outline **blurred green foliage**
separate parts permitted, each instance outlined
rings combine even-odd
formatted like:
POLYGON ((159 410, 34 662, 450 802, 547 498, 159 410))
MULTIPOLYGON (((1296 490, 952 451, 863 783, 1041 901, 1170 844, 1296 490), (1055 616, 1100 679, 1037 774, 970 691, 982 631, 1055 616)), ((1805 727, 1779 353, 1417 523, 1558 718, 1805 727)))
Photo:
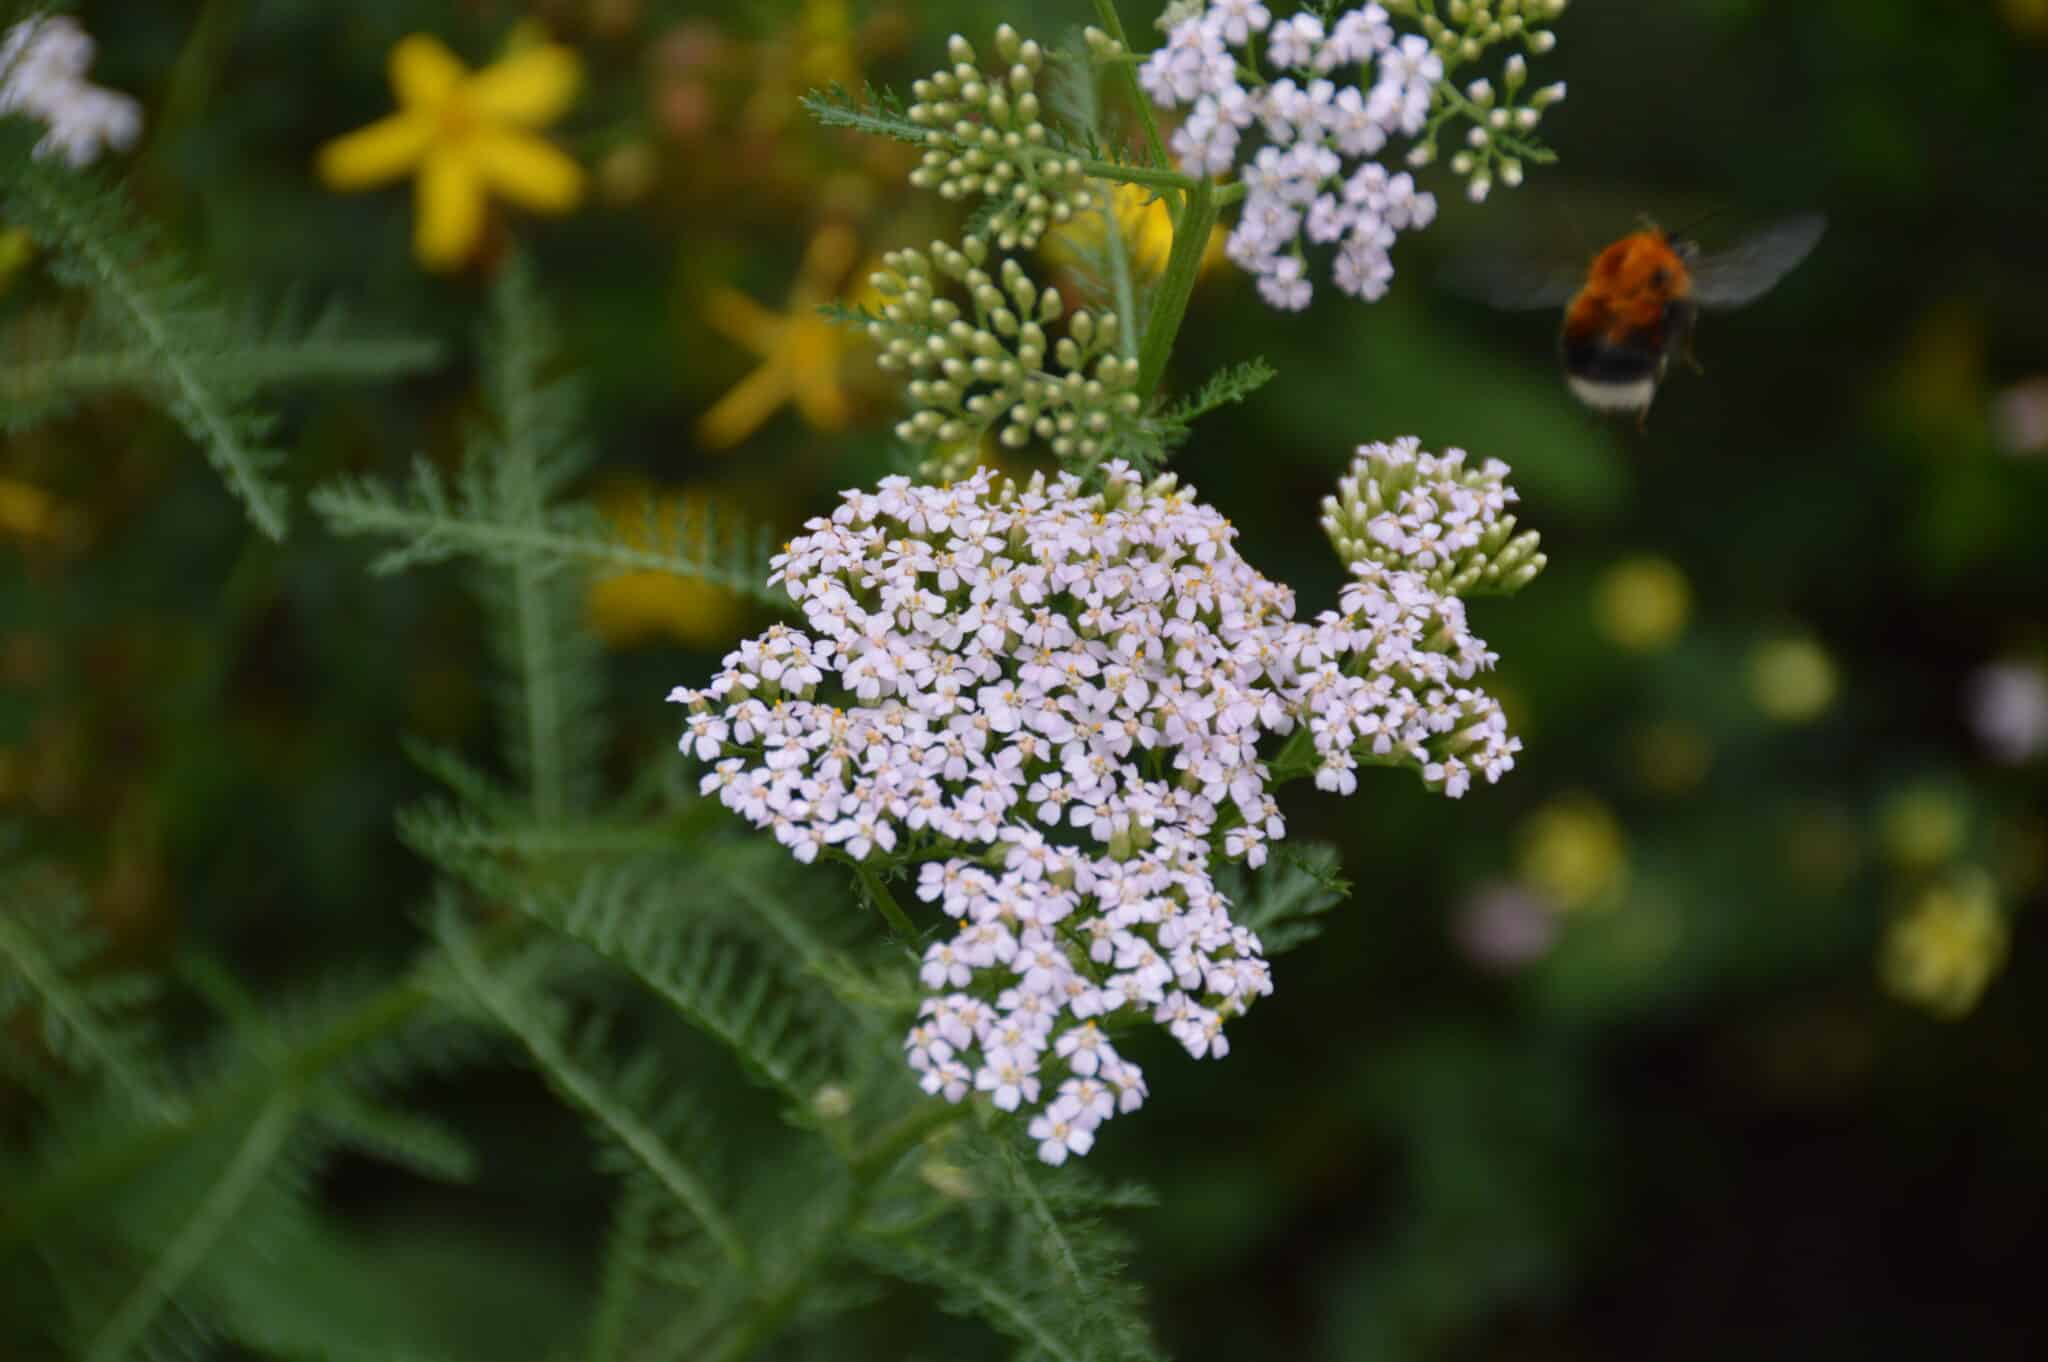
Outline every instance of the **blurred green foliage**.
MULTIPOLYGON (((1510 780, 1455 804, 1399 797, 1289 803, 1297 834, 1337 843, 1353 893, 1214 1065, 1157 1055, 1148 1110, 1104 1138, 1090 1171, 1149 1183, 1159 1204, 1118 1213, 1161 1340, 1175 1356, 1407 1359, 2034 1356, 2048 1152, 2040 910, 2048 869, 2048 763, 1998 764, 1971 727, 1972 678, 1987 662, 2048 656, 2048 456, 2000 397, 2048 373, 2048 13, 2028 2, 1575 0, 1548 72, 1572 88, 1544 125, 1562 160, 1476 208, 1443 183, 1444 220, 1401 246, 1391 298, 1276 315, 1227 267, 1204 280, 1174 362, 1181 385, 1257 353, 1280 376, 1199 425, 1175 467, 1242 529, 1247 557, 1319 609, 1340 580, 1313 518, 1357 442, 1408 433, 1507 460, 1553 566, 1515 607, 1474 607, 1527 753, 1510 780), (1432 287, 1460 253, 1539 250, 1579 259, 1647 214, 1708 237, 1813 207, 1832 221, 1819 251, 1766 300, 1701 325, 1703 375, 1677 374, 1641 433, 1574 407, 1553 370, 1551 320, 1490 313, 1432 287), (1883 987, 1886 931, 1960 870, 1988 876, 2009 933, 2008 960, 1971 1011, 1948 1021, 1883 987), (1482 883, 1523 880, 1557 808, 1602 810, 1614 844, 1549 852, 1614 861, 1604 897, 1563 907, 1543 953, 1508 961, 1471 947, 1460 913, 1482 883), (1644 651, 1602 624, 1612 568, 1650 554, 1676 567, 1690 602, 1675 638, 1644 651), (1774 701, 1758 651, 1788 639, 1819 651, 1834 685, 1818 709, 1774 701)), ((805 125, 795 96, 832 80, 907 81, 990 13, 957 0, 852 5, 662 0, 211 1, 77 7, 102 47, 93 77, 144 101, 146 141, 121 168, 137 205, 230 303, 340 302, 364 328, 437 346, 441 362, 403 379, 268 392, 293 500, 343 474, 400 478, 418 455, 448 470, 482 403, 471 340, 488 291, 481 275, 425 276, 409 257, 410 193, 333 197, 311 174, 319 144, 385 112, 384 53, 408 31, 431 31, 478 64, 527 18, 584 54, 587 93, 557 134, 593 174, 592 201, 565 222, 515 222, 586 394, 590 492, 609 481, 730 508, 783 530, 893 466, 889 390, 848 356, 849 428, 819 434, 786 409, 729 452, 699 447, 696 421, 758 361, 706 323, 706 297, 724 287, 778 309, 821 227, 850 228, 868 253, 929 240, 944 220, 904 186, 900 155, 805 125)), ((27 851, 73 885, 120 966, 150 974, 215 960, 238 996, 269 997, 347 967, 394 969, 421 942, 429 866, 399 842, 391 815, 428 789, 407 737, 488 765, 497 750, 491 644, 457 570, 372 577, 368 550, 301 513, 282 545, 256 536, 184 431, 138 393, 8 435, 0 477, 45 497, 41 532, 0 529, 0 795, 27 851)), ((597 1272, 608 1194, 584 1131, 523 1067, 467 1054, 399 1085, 472 1150, 474 1178, 453 1188, 355 1154, 323 1162, 312 1195, 346 1227, 350 1266, 216 1263, 215 1272, 331 1272, 330 1311, 457 1358, 543 1357, 566 1343, 597 1272)), ((662 694, 711 671, 721 644, 666 639, 594 658, 611 735, 598 767, 621 784, 674 741, 662 694)), ((922 1327, 899 1293, 853 1310, 836 1355, 966 1357, 996 1347, 976 1325, 922 1327)), ((23 364, 32 318, 69 305, 58 281, 31 263, 0 294, 1 365, 23 364)), ((1053 36, 1090 16, 1039 0, 1000 17, 1053 36)), ((774 1126, 753 1094, 734 1083, 730 1120, 774 1126)), ((0 1133, 26 1122, 29 1102, 0 1092, 0 1133)))

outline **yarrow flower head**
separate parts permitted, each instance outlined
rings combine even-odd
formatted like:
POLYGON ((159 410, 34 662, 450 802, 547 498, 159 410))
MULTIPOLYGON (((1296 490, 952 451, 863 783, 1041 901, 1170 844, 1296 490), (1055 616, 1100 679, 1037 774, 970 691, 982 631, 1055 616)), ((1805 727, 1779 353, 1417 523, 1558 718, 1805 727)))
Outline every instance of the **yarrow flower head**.
MULTIPOLYGON (((1189 111, 1172 138, 1172 151, 1184 173, 1203 176, 1239 176, 1248 192, 1227 247, 1231 260, 1257 277, 1260 294, 1276 308, 1298 311, 1313 297, 1304 244, 1335 247, 1332 277, 1342 291, 1370 302, 1384 295, 1394 274, 1390 251, 1398 233, 1430 225, 1437 203, 1406 171, 1390 172, 1380 155, 1397 139, 1414 139, 1407 160, 1417 168, 1434 160, 1438 138, 1453 117, 1469 118, 1466 146, 1451 162, 1475 200, 1484 198, 1494 182, 1519 184, 1525 161, 1549 160, 1551 154, 1529 140, 1545 108, 1564 97, 1561 83, 1536 90, 1524 104, 1513 101, 1527 80, 1527 60, 1518 52, 1503 65, 1501 94, 1484 78, 1458 89, 1452 75, 1498 43, 1519 42, 1530 54, 1550 51, 1555 35, 1537 25, 1561 14, 1565 0, 1510 0, 1497 6, 1450 4, 1451 26, 1431 12, 1421 16, 1422 33, 1398 33, 1388 7, 1372 2, 1325 20, 1308 11, 1280 19, 1261 0, 1214 0, 1204 9, 1181 16, 1139 70, 1139 83, 1158 105, 1189 111)), ((1395 3, 1390 8, 1412 15, 1414 6, 1395 3)))
POLYGON ((76 168, 90 165, 107 149, 124 150, 133 144, 141 132, 141 105, 131 97, 92 84, 84 78, 95 51, 94 40, 68 16, 29 18, 13 25, 0 40, 0 114, 20 112, 43 122, 49 129, 34 149, 36 157, 59 156, 76 168))
MULTIPOLYGON (((1519 746, 1476 678, 1495 658, 1468 629, 1462 603, 1398 555, 1359 561, 1336 609, 1297 621, 1292 594, 1241 558, 1230 523, 1167 476, 1145 484, 1125 463, 1110 462, 1098 493, 1069 473, 1019 486, 983 470, 949 487, 886 479, 874 493, 852 492, 775 558, 773 578, 802 608, 805 627, 776 626, 732 652, 707 686, 670 694, 689 711, 681 747, 710 766, 701 787, 805 861, 842 857, 883 871, 915 864, 917 893, 949 922, 922 954, 924 1000, 904 1049, 925 1090, 953 1103, 979 1092, 1001 1110, 1025 1112, 1040 1157, 1051 1164, 1088 1151, 1102 1122, 1144 1103, 1146 1077, 1115 1040, 1149 1020, 1198 1058, 1227 1053, 1226 1023, 1273 989, 1262 947, 1211 875, 1222 861, 1261 865, 1286 826, 1270 787, 1299 774, 1348 794, 1361 764, 1407 766, 1450 797, 1510 769, 1519 746)), ((1434 460, 1415 484, 1448 501, 1463 485, 1457 460, 1434 460)), ((1405 441, 1386 454, 1389 464, 1430 458, 1405 441)))

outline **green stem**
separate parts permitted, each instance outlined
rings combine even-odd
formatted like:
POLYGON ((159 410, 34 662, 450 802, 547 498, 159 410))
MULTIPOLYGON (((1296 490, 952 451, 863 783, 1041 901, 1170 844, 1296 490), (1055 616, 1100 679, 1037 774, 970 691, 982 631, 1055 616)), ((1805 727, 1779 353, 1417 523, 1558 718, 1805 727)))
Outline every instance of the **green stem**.
POLYGON ((1082 170, 1090 177, 1122 183, 1134 184, 1149 188, 1191 191, 1198 182, 1195 178, 1175 171, 1134 166, 1111 161, 1084 158, 1080 162, 1082 170))
MULTIPOLYGON (((1155 166, 1165 166, 1170 164, 1150 103, 1137 83, 1135 65, 1119 62, 1117 67, 1128 97, 1137 111, 1149 155, 1155 166)), ((1103 29, 1114 40, 1128 51, 1129 45, 1113 0, 1095 0, 1095 7, 1103 29)))
POLYGON ((1216 187, 1204 179, 1189 193, 1185 209, 1175 228, 1170 255, 1142 339, 1136 390, 1142 399, 1149 397, 1158 387, 1193 290, 1199 267, 1217 217, 1216 187))
POLYGON ((933 1133, 967 1116, 973 1110, 972 1103, 947 1103, 928 1099, 919 1103, 908 1113, 877 1134, 850 1163, 854 1176, 865 1187, 887 1173, 902 1156, 933 1133))
POLYGON ((871 865, 862 859, 851 862, 862 885, 891 928, 906 944, 913 943, 918 939, 918 931, 871 865))

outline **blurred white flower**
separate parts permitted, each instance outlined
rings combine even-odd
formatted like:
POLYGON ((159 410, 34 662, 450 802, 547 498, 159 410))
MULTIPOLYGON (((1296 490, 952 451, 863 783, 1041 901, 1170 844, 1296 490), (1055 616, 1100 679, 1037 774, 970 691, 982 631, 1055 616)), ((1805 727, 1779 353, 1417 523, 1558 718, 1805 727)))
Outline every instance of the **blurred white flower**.
POLYGON ((2048 676, 2040 667, 2027 663, 1998 663, 1981 668, 1971 680, 1968 690, 1968 717, 1974 731, 1998 762, 2021 764, 2048 752, 2048 676))
POLYGON ((1478 887, 1459 907, 1452 922, 1452 935, 1465 954, 1479 968, 1502 973, 1513 972, 1546 956, 1554 944, 1558 930, 1558 913, 1550 902, 1526 886, 1506 881, 1492 881, 1478 887))
MULTIPOLYGON (((691 709, 681 746, 712 765, 701 787, 807 861, 829 848, 854 861, 914 859, 919 893, 958 925, 926 948, 920 979, 929 994, 904 1047, 926 1090, 954 1102, 979 1089, 1005 1110, 1039 1109, 1030 1130, 1047 1162, 1086 1152, 1101 1121, 1143 1103, 1144 1077, 1095 1024, 1098 1017, 1149 1016, 1197 1058, 1227 1054, 1223 1025, 1273 988, 1258 937, 1236 923, 1209 870, 1217 858, 1261 865, 1286 826, 1270 789, 1275 769, 1348 793, 1360 764, 1407 766, 1449 797, 1511 769, 1518 748, 1496 703, 1472 683, 1494 657, 1468 630, 1462 602, 1430 585, 1440 552, 1412 567, 1395 555, 1359 561, 1336 610, 1296 622, 1291 592, 1258 574, 1236 551, 1230 523, 1168 477, 1146 485, 1118 462, 1094 495, 1071 474, 1018 487, 985 471, 945 488, 887 478, 876 493, 853 492, 776 557, 774 578, 804 610, 806 629, 776 626, 732 652, 707 688, 670 694, 691 709)), ((1407 441, 1377 448, 1386 467, 1427 461, 1433 475, 1413 491, 1446 506, 1473 498, 1461 460, 1437 460, 1407 441)))
POLYGON ((43 122, 49 129, 35 149, 36 156, 60 155, 75 168, 91 164, 105 149, 126 150, 142 131, 140 103, 125 95, 93 85, 84 79, 94 53, 94 40, 69 16, 29 18, 12 26, 0 42, 0 114, 20 112, 43 122))
POLYGON ((1992 407, 1992 429, 1997 442, 2005 452, 2016 455, 2036 455, 2048 451, 2048 377, 2035 377, 2008 387, 1994 399, 1992 407))

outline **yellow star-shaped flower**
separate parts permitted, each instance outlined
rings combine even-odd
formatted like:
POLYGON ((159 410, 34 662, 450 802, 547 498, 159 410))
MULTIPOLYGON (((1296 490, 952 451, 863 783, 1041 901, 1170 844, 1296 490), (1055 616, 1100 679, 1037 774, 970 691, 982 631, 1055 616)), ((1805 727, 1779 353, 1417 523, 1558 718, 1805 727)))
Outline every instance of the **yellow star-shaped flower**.
POLYGON ((342 191, 370 188, 417 171, 414 253, 428 268, 449 269, 468 259, 482 236, 487 198, 491 192, 539 213, 563 213, 577 206, 583 191, 583 172, 576 162, 533 131, 557 119, 573 100, 582 75, 573 50, 554 43, 535 43, 515 51, 481 71, 472 73, 437 38, 417 33, 400 41, 390 53, 389 72, 399 111, 325 145, 318 154, 318 172, 329 187, 342 191))
MULTIPOLYGON (((859 342, 859 332, 819 314, 818 307, 839 296, 840 285, 859 250, 853 232, 841 225, 828 225, 818 232, 807 249, 785 313, 775 314, 744 294, 729 288, 713 288, 705 300, 705 318, 711 326, 761 357, 763 363, 703 414, 698 425, 699 441, 709 450, 735 446, 762 426, 783 405, 790 402, 809 425, 823 432, 843 429, 851 420, 851 404, 841 380, 844 353, 859 342)), ((863 280, 852 283, 847 302, 858 302, 871 292, 863 280)))

